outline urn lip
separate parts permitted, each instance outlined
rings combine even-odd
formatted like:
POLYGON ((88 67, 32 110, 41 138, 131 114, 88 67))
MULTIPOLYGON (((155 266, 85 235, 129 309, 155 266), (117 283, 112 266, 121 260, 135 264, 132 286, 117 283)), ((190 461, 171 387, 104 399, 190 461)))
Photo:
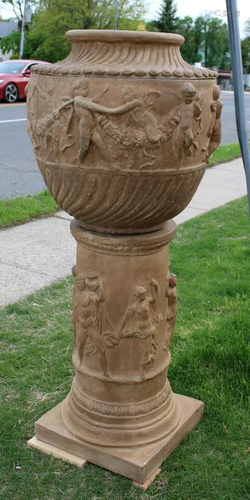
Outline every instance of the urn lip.
POLYGON ((136 43, 152 43, 171 44, 179 46, 183 44, 185 39, 181 34, 167 33, 152 32, 138 31, 114 30, 82 29, 76 30, 71 30, 66 33, 66 38, 71 42, 89 42, 91 41, 96 42, 117 43, 115 42, 124 43, 129 43, 127 42, 136 43))

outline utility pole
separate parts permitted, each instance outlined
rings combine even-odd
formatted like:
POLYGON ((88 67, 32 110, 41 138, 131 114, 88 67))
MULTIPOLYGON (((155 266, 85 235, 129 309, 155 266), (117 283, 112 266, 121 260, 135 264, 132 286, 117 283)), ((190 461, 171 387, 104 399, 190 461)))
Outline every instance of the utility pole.
POLYGON ((115 11, 115 28, 113 29, 117 30, 118 14, 118 0, 116 0, 115 11))
POLYGON ((239 12, 237 9, 237 0, 226 0, 229 34, 231 61, 233 76, 234 95, 236 118, 237 130, 246 177, 248 195, 249 215, 250 213, 250 157, 247 133, 247 125, 245 107, 242 59, 239 27, 238 18, 239 12))
POLYGON ((25 26, 26 20, 26 0, 24 0, 23 14, 22 23, 21 32, 20 49, 19 57, 21 60, 23 56, 24 44, 25 26))

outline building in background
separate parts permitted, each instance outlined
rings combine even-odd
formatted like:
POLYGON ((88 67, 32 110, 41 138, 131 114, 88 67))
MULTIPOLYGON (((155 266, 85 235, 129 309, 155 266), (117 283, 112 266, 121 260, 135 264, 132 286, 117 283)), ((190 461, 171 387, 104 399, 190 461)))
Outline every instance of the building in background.
POLYGON ((232 71, 230 70, 224 70, 216 69, 217 73, 218 71, 218 75, 217 82, 218 84, 222 90, 232 90, 233 88, 232 75, 232 71))

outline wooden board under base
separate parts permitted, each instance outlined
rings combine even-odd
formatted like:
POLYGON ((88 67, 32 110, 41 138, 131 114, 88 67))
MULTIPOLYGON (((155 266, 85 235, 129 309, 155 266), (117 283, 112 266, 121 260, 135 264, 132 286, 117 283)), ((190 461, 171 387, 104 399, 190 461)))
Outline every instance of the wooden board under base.
POLYGON ((172 451, 197 424, 202 418, 204 411, 204 405, 201 401, 179 395, 176 395, 182 414, 179 424, 174 431, 161 440, 146 446, 126 448, 100 447, 80 440, 70 433, 65 426, 61 416, 61 404, 52 409, 36 422, 36 446, 32 445, 32 440, 28 441, 28 445, 46 452, 44 448, 44 442, 57 448, 57 454, 61 449, 62 459, 66 452, 72 455, 88 461, 119 474, 132 479, 141 484, 145 483, 172 451), (43 444, 39 448, 39 441, 43 444))
POLYGON ((77 456, 67 452, 54 446, 39 440, 35 437, 34 437, 27 441, 28 446, 39 450, 46 454, 52 455, 54 457, 60 459, 69 463, 77 466, 81 469, 85 464, 86 466, 87 461, 77 456))
POLYGON ((135 481, 133 481, 133 485, 134 487, 142 489, 144 491, 146 491, 153 482, 157 476, 161 473, 161 469, 157 469, 149 478, 149 479, 142 484, 135 481))

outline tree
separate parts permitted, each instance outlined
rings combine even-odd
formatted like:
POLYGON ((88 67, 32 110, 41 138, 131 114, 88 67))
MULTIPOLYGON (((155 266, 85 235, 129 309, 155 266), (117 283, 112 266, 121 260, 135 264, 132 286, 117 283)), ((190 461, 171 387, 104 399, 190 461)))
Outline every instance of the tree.
POLYGON ((220 69, 230 69, 229 42, 228 28, 226 24, 220 19, 216 17, 212 17, 206 14, 203 18, 201 15, 198 19, 203 36, 202 46, 203 50, 204 58, 204 65, 209 68, 216 67, 220 69))
POLYGON ((189 16, 177 19, 176 22, 174 31, 183 35, 185 39, 184 43, 181 47, 181 51, 182 55, 186 61, 192 64, 196 62, 202 61, 206 67, 216 67, 220 69, 230 69, 229 41, 228 28, 226 23, 216 17, 211 17, 209 14, 204 16, 199 16, 194 20, 189 16))
POLYGON ((152 22, 152 26, 156 28, 158 31, 163 32, 171 33, 172 32, 177 32, 178 22, 178 18, 176 15, 177 11, 177 7, 173 0, 164 0, 161 6, 161 11, 160 11, 158 19, 157 19, 152 22))
MULTIPOLYGON (((71 29, 113 29, 115 22, 115 0, 40 0, 40 6, 33 17, 29 32, 26 37, 26 43, 25 54, 30 57, 45 60, 51 62, 55 62, 66 57, 70 49, 70 44, 65 37, 65 32, 71 29)), ((145 11, 143 0, 119 0, 118 23, 118 29, 137 29, 138 24, 143 18, 145 11)))
POLYGON ((247 37, 241 42, 242 58, 242 63, 244 70, 247 74, 250 74, 250 36, 248 37, 247 37))
POLYGON ((247 36, 243 39, 241 43, 242 57, 242 63, 244 70, 247 74, 250 74, 250 18, 245 24, 245 33, 247 36))
POLYGON ((198 35, 200 34, 199 27, 197 32, 197 26, 195 21, 189 16, 187 16, 182 19, 178 19, 177 32, 184 36, 185 40, 184 44, 181 47, 181 53, 184 59, 191 64, 201 61, 202 57, 201 51, 202 37, 198 35))
POLYGON ((0 48, 3 54, 7 53, 12 52, 15 57, 18 58, 19 51, 20 45, 20 31, 14 31, 8 35, 4 37, 0 40, 0 48))

